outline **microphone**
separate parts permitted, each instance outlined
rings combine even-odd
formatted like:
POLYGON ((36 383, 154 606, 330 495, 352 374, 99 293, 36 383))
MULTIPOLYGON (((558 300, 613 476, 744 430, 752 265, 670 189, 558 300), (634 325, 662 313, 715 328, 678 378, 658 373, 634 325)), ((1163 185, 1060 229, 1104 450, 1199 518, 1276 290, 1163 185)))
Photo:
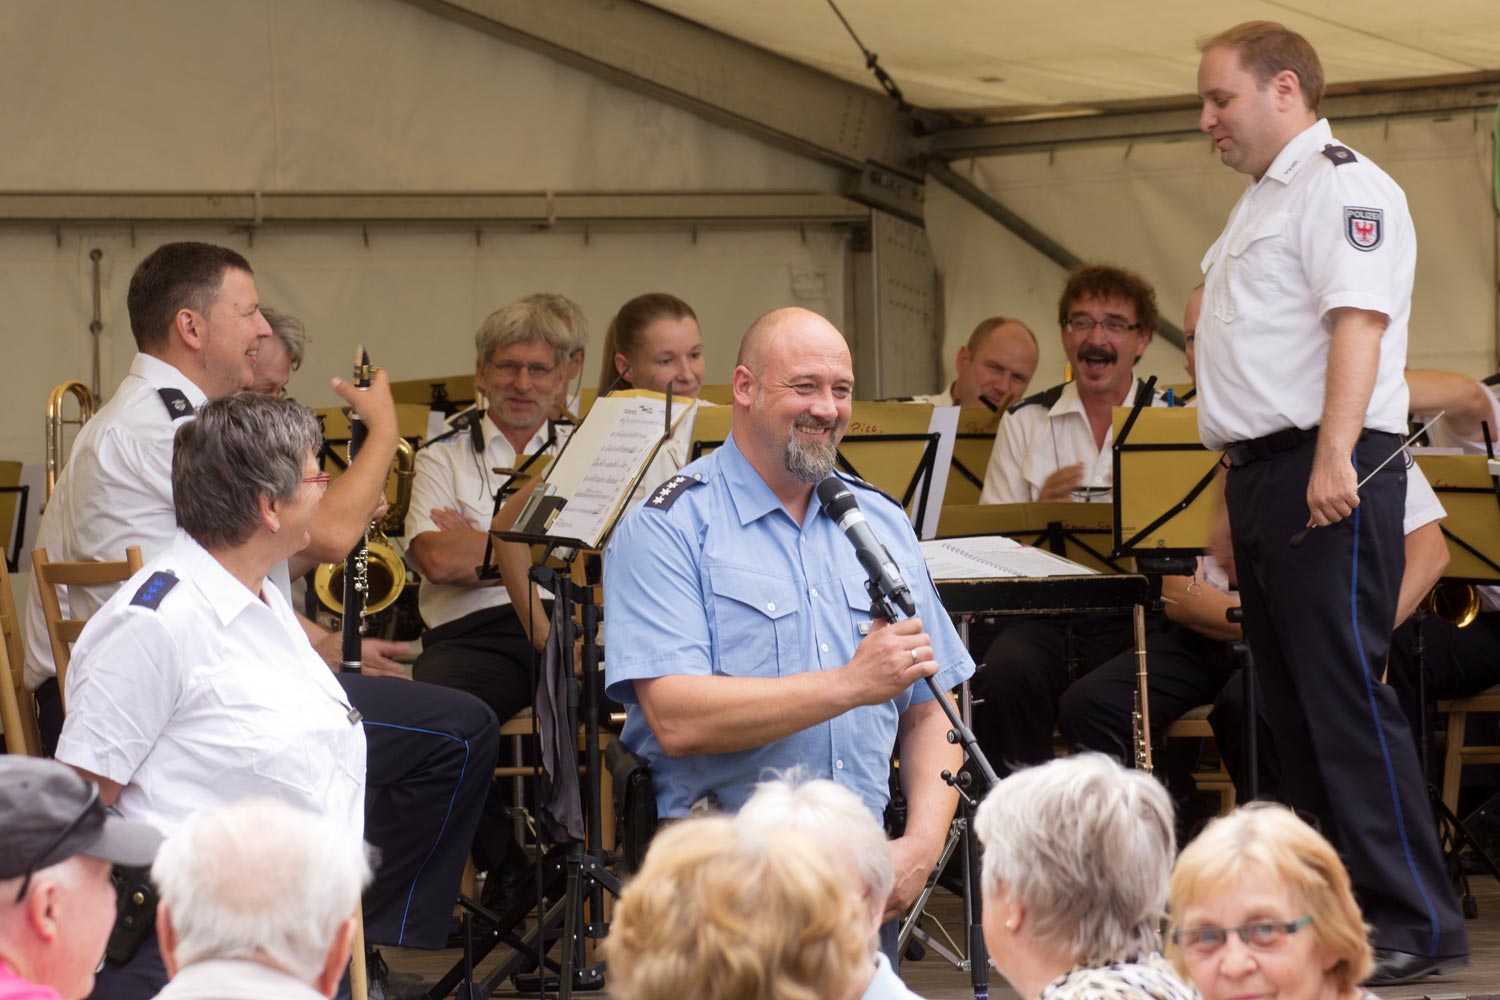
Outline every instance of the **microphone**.
POLYGON ((829 476, 818 483, 815 491, 820 501, 854 547, 859 561, 867 573, 871 583, 888 602, 893 603, 907 616, 915 615, 915 606, 910 590, 899 569, 884 546, 877 538, 864 517, 852 492, 837 477, 829 476))

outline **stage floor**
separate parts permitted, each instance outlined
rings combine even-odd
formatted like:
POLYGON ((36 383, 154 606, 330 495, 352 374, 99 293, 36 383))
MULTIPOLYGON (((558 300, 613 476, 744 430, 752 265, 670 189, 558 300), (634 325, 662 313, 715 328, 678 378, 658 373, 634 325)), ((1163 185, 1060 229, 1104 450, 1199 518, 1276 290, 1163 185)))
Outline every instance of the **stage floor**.
MULTIPOLYGON (((1474 876, 1471 883, 1479 906, 1479 918, 1469 922, 1471 966, 1461 974, 1432 978, 1406 986, 1380 988, 1381 1000, 1421 1000, 1426 997, 1477 1000, 1500 1000, 1500 886, 1493 879, 1474 876)), ((969 976, 929 951, 924 960, 903 963, 902 974, 911 989, 929 1000, 969 1000, 973 995, 969 976)), ((382 952, 393 972, 415 974, 430 986, 460 958, 460 950, 426 951, 383 947, 382 952)), ((962 941, 962 914, 959 900, 940 889, 935 894, 931 910, 955 940, 962 941)), ((991 996, 1001 1000, 1016 1000, 1017 995, 1007 987, 1002 977, 991 969, 991 996)), ((500 948, 480 967, 482 972, 497 965, 507 952, 500 948)), ((495 996, 520 996, 507 981, 496 991, 495 996)), ((607 982, 605 990, 580 996, 609 997, 607 982)))

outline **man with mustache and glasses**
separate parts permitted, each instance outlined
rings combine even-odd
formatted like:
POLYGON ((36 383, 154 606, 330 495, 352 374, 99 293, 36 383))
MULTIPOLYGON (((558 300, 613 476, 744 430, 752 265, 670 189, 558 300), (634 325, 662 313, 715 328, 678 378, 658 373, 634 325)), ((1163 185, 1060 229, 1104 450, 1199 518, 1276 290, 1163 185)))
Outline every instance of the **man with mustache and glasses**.
POLYGON ((1313 817, 1345 861, 1373 933, 1377 962, 1369 984, 1388 985, 1458 970, 1469 962, 1464 923, 1445 870, 1412 735, 1393 690, 1381 682, 1405 562, 1402 535, 1406 466, 1402 460, 1387 462, 1405 437, 1410 394, 1404 376, 1416 257, 1416 229, 1398 183, 1362 154, 1339 144, 1317 110, 1324 88, 1323 67, 1308 39, 1275 22, 1255 21, 1230 28, 1199 44, 1200 125, 1226 165, 1250 178, 1222 233, 1202 258, 1205 292, 1196 346, 1199 430, 1205 445, 1226 453, 1224 542, 1232 543, 1248 638, 1277 755, 1290 763, 1276 797, 1313 817))
MULTIPOLYGON (((1056 501, 1110 502, 1112 475, 1113 408, 1133 405, 1146 391, 1133 372, 1160 321, 1153 288, 1137 274, 1111 265, 1088 265, 1071 272, 1059 299, 1058 318, 1063 346, 1075 378, 1019 402, 1001 421, 986 473, 981 503, 1051 502, 1056 501)), ((972 685, 976 698, 974 728, 995 769, 1003 776, 1010 768, 1050 760, 1059 699, 1070 683, 1127 647, 1133 638, 1129 614, 1089 614, 1065 620, 1054 617, 1008 617, 981 636, 976 647, 987 650, 972 685)), ((1149 404, 1166 405, 1161 393, 1149 404)))
POLYGON ((932 675, 948 691, 970 674, 973 666, 931 585, 916 537, 901 507, 861 481, 834 471, 837 446, 848 423, 854 386, 850 352, 841 334, 820 315, 789 307, 762 316, 746 333, 733 374, 732 432, 720 449, 686 466, 625 517, 606 550, 604 580, 608 618, 607 693, 628 707, 622 743, 651 764, 660 815, 671 819, 706 810, 736 811, 764 776, 798 767, 809 777, 831 779, 855 792, 878 818, 890 802, 889 758, 899 742, 901 786, 909 807, 905 833, 892 842, 897 881, 884 909, 890 919, 914 899, 939 855, 957 800, 939 774, 962 763, 959 749, 945 740, 949 722, 922 679, 932 675), (851 546, 818 499, 813 487, 831 474, 845 482, 911 587, 918 616, 892 624, 871 620, 865 574, 851 546))

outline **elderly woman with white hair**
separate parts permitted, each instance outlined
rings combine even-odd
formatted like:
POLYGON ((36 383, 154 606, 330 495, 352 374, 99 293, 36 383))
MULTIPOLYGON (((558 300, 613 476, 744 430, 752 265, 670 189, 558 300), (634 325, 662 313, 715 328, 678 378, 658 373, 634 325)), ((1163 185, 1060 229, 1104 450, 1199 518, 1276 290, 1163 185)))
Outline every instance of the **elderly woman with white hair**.
POLYGON ((371 875, 365 844, 340 824, 274 799, 254 798, 192 815, 163 845, 151 869, 160 893, 157 926, 164 962, 171 980, 156 1000, 316 1000, 335 996, 347 965, 361 892, 371 875))
POLYGON ((863 801, 852 792, 827 779, 801 780, 796 775, 759 784, 737 815, 737 822, 746 829, 766 831, 784 830, 802 834, 823 847, 845 879, 848 891, 855 897, 866 922, 864 927, 872 953, 866 967, 860 1000, 921 1000, 901 980, 878 946, 884 911, 895 880, 889 840, 863 801))
POLYGON ((1024 1000, 1075 1000, 1103 996, 1125 1000, 1195 1000, 1195 993, 1160 955, 1160 929, 1175 846, 1173 808, 1167 791, 1147 773, 1126 770, 1104 755, 1079 754, 1013 773, 993 788, 977 811, 974 827, 983 847, 983 930, 992 960, 1024 1000))

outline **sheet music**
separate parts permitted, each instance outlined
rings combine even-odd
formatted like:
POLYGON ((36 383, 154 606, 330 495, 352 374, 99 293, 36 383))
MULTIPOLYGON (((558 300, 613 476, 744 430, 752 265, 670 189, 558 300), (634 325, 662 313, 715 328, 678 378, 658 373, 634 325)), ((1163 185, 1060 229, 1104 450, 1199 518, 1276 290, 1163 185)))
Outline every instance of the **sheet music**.
POLYGON ((983 579, 1008 577, 1025 578, 1095 574, 1095 570, 1004 536, 972 536, 920 542, 930 575, 935 580, 983 579))
MULTIPOLYGON (((617 511, 624 503, 656 447, 665 435, 665 400, 643 397, 607 397, 596 402, 587 419, 574 433, 572 442, 547 478, 567 502, 547 530, 549 536, 581 539, 596 547, 617 511)), ((693 408, 673 401, 674 424, 693 408)))

